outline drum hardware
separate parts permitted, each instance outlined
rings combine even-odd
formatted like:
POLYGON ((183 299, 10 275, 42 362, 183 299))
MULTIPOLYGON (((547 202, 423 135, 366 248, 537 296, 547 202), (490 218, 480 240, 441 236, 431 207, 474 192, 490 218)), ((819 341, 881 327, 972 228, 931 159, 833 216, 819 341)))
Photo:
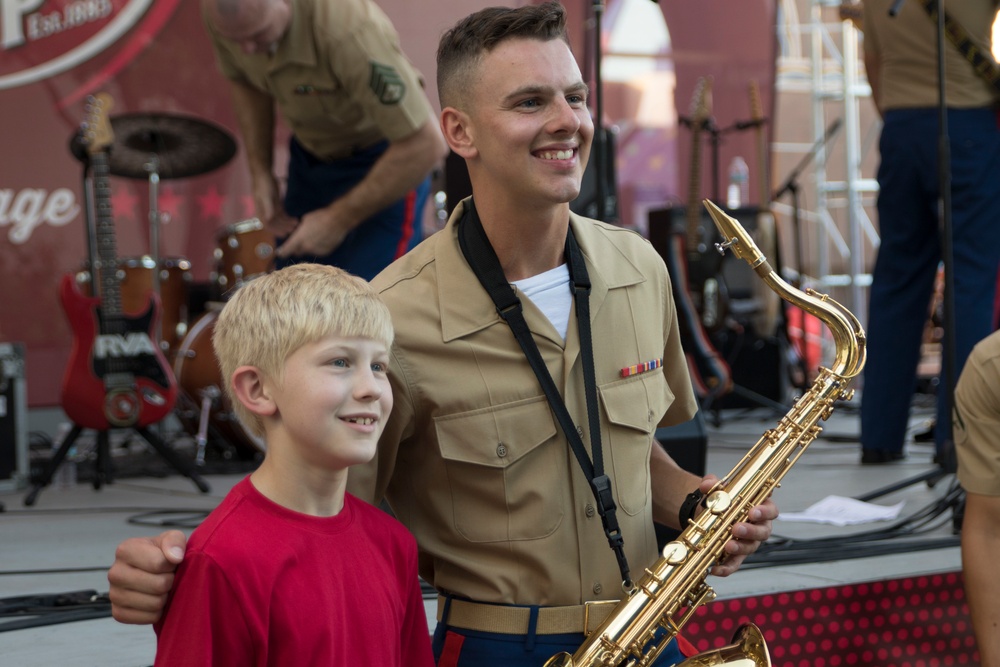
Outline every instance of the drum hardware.
MULTIPOLYGON (((150 255, 155 267, 160 261, 160 224, 165 220, 158 208, 158 193, 160 180, 191 177, 212 171, 226 164, 236 154, 236 143, 227 131, 204 120, 188 116, 152 113, 129 113, 109 118, 113 140, 108 150, 108 166, 111 175, 148 181, 149 192, 150 255)), ((70 140, 70 153, 86 164, 88 157, 81 133, 77 132, 70 140)), ((160 297, 160 273, 153 271, 150 288, 160 297)), ((92 266, 96 266, 92 247, 89 254, 92 266)), ((161 347, 165 341, 159 340, 161 347)))
MULTIPOLYGON (((150 113, 118 114, 110 118, 114 139, 109 151, 109 166, 111 175, 148 181, 150 173, 148 166, 151 154, 157 157, 156 172, 159 179, 187 178, 210 172, 226 164, 236 154, 236 143, 227 131, 204 120, 187 116, 150 113)), ((79 133, 71 141, 71 153, 80 160, 88 160, 79 133)))
MULTIPOLYGON (((158 271, 154 270, 157 264, 150 255, 118 258, 116 272, 120 285, 123 311, 127 313, 137 312, 145 305, 147 296, 156 279, 159 286, 161 309, 161 321, 158 331, 160 348, 169 356, 186 335, 188 318, 188 290, 192 281, 191 264, 185 257, 161 257, 158 271)), ((90 265, 86 263, 76 272, 75 281, 82 293, 92 295, 93 287, 90 265)), ((97 268, 99 273, 102 264, 98 261, 97 268)))
MULTIPOLYGON (((86 206, 84 213, 95 297, 81 294, 72 274, 63 276, 60 289, 60 301, 73 330, 73 346, 63 379, 61 404, 73 426, 24 499, 25 506, 33 505, 40 491, 48 484, 83 430, 89 428, 97 432, 97 460, 93 485, 95 490, 112 481, 109 431, 114 428, 129 428, 138 435, 180 473, 191 479, 201 492, 207 493, 211 488, 180 456, 149 427, 157 424, 173 410, 179 388, 161 351, 151 340, 160 338, 155 326, 160 308, 159 300, 146 292, 142 311, 134 315, 123 311, 119 277, 114 269, 118 264, 109 182, 111 146, 115 140, 107 113, 113 106, 112 96, 101 93, 89 99, 87 119, 70 144, 81 148, 86 206)), ((153 275, 154 283, 159 263, 154 256, 153 275)))
POLYGON ((194 322, 178 348, 174 361, 174 373, 180 388, 179 402, 183 402, 186 408, 176 413, 186 429, 196 430, 196 441, 201 449, 201 440, 207 446, 210 436, 224 446, 224 455, 228 458, 231 454, 241 459, 252 460, 265 452, 265 444, 261 439, 242 427, 222 389, 223 379, 211 343, 214 325, 223 304, 210 302, 207 311, 194 322))
POLYGON ((252 218, 225 226, 216 234, 216 248, 214 252, 216 267, 212 277, 218 286, 222 296, 226 295, 229 291, 252 279, 270 272, 274 268, 275 250, 275 237, 258 218, 252 218))
POLYGON ((197 465, 204 465, 210 414, 214 403, 220 398, 221 392, 218 387, 211 385, 200 390, 201 400, 201 407, 198 431, 196 435, 196 447, 197 445, 196 462, 197 465))

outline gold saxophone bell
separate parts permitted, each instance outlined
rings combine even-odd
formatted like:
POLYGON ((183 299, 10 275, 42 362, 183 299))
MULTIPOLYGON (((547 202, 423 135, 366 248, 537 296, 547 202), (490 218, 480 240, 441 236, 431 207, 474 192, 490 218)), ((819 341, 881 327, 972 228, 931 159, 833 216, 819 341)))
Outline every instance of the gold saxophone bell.
POLYGON ((771 661, 764 637, 759 628, 754 623, 747 623, 737 630, 730 645, 702 653, 678 663, 675 667, 771 667, 771 661))

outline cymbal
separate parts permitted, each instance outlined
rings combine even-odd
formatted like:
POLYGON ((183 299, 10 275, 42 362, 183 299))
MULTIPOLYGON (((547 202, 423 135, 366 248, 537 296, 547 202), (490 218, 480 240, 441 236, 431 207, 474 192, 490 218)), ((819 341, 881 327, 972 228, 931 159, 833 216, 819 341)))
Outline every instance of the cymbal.
MULTIPOLYGON (((148 113, 131 113, 110 117, 114 140, 109 150, 109 167, 111 175, 147 180, 155 161, 156 172, 161 179, 185 178, 213 171, 228 162, 236 154, 236 143, 229 133, 220 127, 204 120, 188 116, 148 113)), ((70 150, 77 159, 86 161, 87 155, 77 132, 70 140, 70 150)))

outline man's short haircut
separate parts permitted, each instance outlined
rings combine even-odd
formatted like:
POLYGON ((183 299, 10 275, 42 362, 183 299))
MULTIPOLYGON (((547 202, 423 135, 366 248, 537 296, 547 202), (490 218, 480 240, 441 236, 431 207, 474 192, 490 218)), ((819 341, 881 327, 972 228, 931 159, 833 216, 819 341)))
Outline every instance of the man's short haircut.
POLYGON ((267 378, 282 384, 284 364, 288 356, 303 346, 329 336, 348 338, 355 337, 371 339, 390 347, 394 334, 389 310, 368 282, 341 269, 325 265, 304 263, 293 265, 251 280, 237 289, 223 308, 215 324, 212 340, 226 392, 241 423, 256 436, 263 436, 263 425, 259 417, 245 408, 234 395, 231 385, 232 373, 241 366, 254 366, 267 378))
POLYGON ((568 44, 565 9, 557 2, 547 2, 539 5, 529 5, 517 8, 491 7, 474 13, 462 20, 441 37, 437 54, 437 82, 441 106, 460 106, 464 91, 472 85, 472 74, 484 55, 506 40, 516 38, 526 38, 547 41, 559 38, 568 44))

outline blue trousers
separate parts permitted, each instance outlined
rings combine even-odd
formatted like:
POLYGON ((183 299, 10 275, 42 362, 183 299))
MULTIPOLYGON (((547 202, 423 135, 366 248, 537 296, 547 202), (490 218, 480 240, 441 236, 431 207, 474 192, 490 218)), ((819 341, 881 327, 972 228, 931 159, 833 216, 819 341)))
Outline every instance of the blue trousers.
MULTIPOLYGON (((877 176, 880 188, 877 205, 881 238, 871 286, 867 331, 868 353, 861 407, 861 447, 901 453, 906 433, 912 396, 916 388, 916 371, 936 273, 942 257, 942 234, 939 228, 938 109, 889 110, 885 115, 880 141, 881 161, 877 176)), ((951 110, 947 114, 950 144, 952 233, 955 329, 955 381, 974 345, 993 331, 993 308, 1000 257, 1000 132, 993 109, 951 110)), ((944 359, 939 387, 936 441, 938 454, 942 454, 942 443, 950 439, 946 409, 948 389, 944 359)))
MULTIPOLYGON (((276 268, 300 262, 316 262, 340 267, 369 281, 393 261, 417 245, 422 238, 422 216, 430 188, 429 177, 405 197, 366 220, 347 235, 341 245, 325 256, 298 256, 277 260, 276 268)), ((328 162, 321 161, 306 151, 293 136, 291 138, 287 188, 284 203, 286 214, 297 218, 328 205, 351 189, 366 176, 375 162, 388 149, 388 143, 384 142, 360 151, 349 157, 328 162)))
MULTIPOLYGON (((561 652, 572 653, 580 647, 585 638, 583 634, 529 635, 514 635, 473 631, 448 627, 444 622, 439 622, 433 638, 433 651, 437 667, 543 667, 548 659, 561 652)), ((678 648, 676 641, 671 641, 653 664, 654 667, 669 667, 684 660, 684 656, 678 648)))

